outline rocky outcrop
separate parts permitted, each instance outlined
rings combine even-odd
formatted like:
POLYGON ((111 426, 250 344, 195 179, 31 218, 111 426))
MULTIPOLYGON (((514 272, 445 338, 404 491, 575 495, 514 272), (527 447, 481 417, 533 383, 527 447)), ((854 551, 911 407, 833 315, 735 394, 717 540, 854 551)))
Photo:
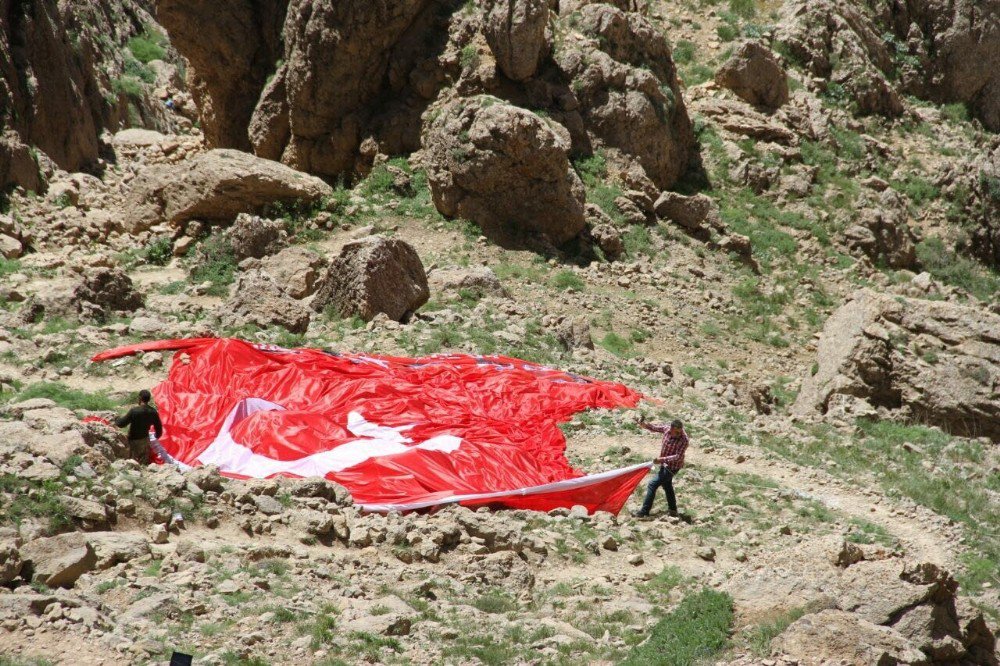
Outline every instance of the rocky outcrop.
POLYGON ((157 18, 168 31, 172 44, 182 53, 189 63, 187 74, 189 87, 197 104, 205 137, 210 146, 247 150, 251 148, 247 127, 268 76, 273 74, 276 61, 282 57, 281 42, 281 29, 289 0, 235 0, 219 5, 207 4, 198 0, 157 0, 157 18))
POLYGON ((168 121, 161 102, 152 99, 151 89, 132 74, 136 64, 125 46, 129 39, 147 27, 158 28, 139 0, 108 0, 90 3, 76 3, 41 0, 29 3, 0 0, 0 125, 11 132, 0 144, 0 188, 10 183, 37 190, 37 164, 33 170, 22 147, 33 146, 50 157, 60 168, 73 172, 95 167, 100 156, 99 135, 103 129, 115 129, 121 124, 139 120, 143 125, 167 127, 168 121), (128 89, 121 85, 126 79, 135 83, 128 89))
POLYGON ((570 141, 565 131, 531 112, 487 96, 456 100, 433 112, 423 137, 430 186, 436 208, 447 216, 469 219, 479 225, 485 234, 501 242, 515 243, 526 237, 541 235, 557 245, 576 236, 584 227, 584 187, 568 160, 570 141))
POLYGON ((801 415, 827 413, 835 400, 846 398, 863 401, 873 407, 894 410, 911 419, 931 424, 958 434, 989 437, 1000 442, 1000 401, 997 397, 1000 384, 1000 315, 955 303, 882 295, 863 289, 831 316, 824 328, 817 353, 818 371, 805 379, 792 411, 801 415))
POLYGON ((312 303, 314 309, 320 312, 330 306, 342 317, 358 316, 368 322, 381 312, 396 321, 405 320, 430 298, 425 270, 415 250, 404 241, 377 236, 369 236, 346 244, 338 257, 333 258, 312 303))
POLYGON ((887 189, 879 196, 877 201, 870 201, 859 210, 856 223, 844 231, 845 244, 853 251, 868 257, 877 265, 884 265, 896 269, 911 269, 917 266, 916 247, 916 238, 908 222, 907 202, 900 194, 891 189, 887 189))
POLYGON ((1000 268, 1000 144, 996 144, 992 152, 976 159, 967 170, 967 189, 971 194, 964 208, 971 222, 965 250, 982 261, 996 268, 1000 268))
POLYGON ((772 110, 781 106, 788 100, 789 92, 786 73, 776 55, 767 47, 756 41, 747 41, 740 45, 731 57, 720 67, 715 76, 716 83, 731 90, 738 96, 752 105, 772 110))
POLYGON ((519 82, 532 77, 549 46, 545 36, 549 18, 549 3, 545 0, 489 0, 486 4, 483 31, 500 70, 509 78, 519 82))
POLYGON ((1000 25, 993 18, 1000 13, 1000 0, 974 1, 920 0, 904 3, 873 3, 796 0, 785 4, 775 37, 814 75, 824 78, 842 87, 845 93, 843 101, 854 106, 859 112, 896 116, 903 111, 900 92, 941 103, 963 102, 989 129, 1000 130, 1000 25))
POLYGON ((234 150, 217 149, 199 155, 191 160, 186 171, 180 175, 172 166, 147 167, 133 182, 126 198, 124 224, 127 231, 135 234, 163 221, 178 224, 190 219, 231 221, 240 213, 256 213, 273 203, 313 203, 330 194, 331 188, 319 179, 297 171, 279 163, 234 150))
POLYGON ((912 0, 905 3, 875 3, 871 5, 875 22, 893 36, 897 53, 894 64, 902 90, 922 98, 941 103, 961 102, 992 131, 1000 131, 1000 23, 995 18, 1000 15, 1000 0, 912 0))
POLYGON ((895 663, 944 663, 995 664, 995 638, 989 629, 981 632, 982 616, 966 607, 956 594, 958 585, 948 572, 933 564, 902 559, 881 547, 844 542, 835 536, 805 543, 778 554, 769 554, 759 567, 740 572, 725 585, 746 620, 783 613, 793 609, 812 609, 771 642, 772 655, 816 664, 818 659, 854 664, 895 663))
POLYGON ((585 5, 579 12, 559 18, 560 28, 568 31, 569 35, 553 57, 564 78, 571 81, 572 99, 562 103, 576 108, 564 118, 574 137, 574 144, 607 149, 613 159, 637 166, 660 189, 668 189, 687 168, 694 143, 692 127, 684 104, 667 40, 647 19, 638 13, 626 12, 607 4, 585 5), (581 137, 576 124, 581 123, 585 135, 581 137))
POLYGON ((293 333, 304 333, 308 328, 310 320, 310 311, 303 305, 289 296, 272 277, 258 271, 251 271, 240 275, 232 287, 229 298, 220 310, 220 317, 224 325, 236 327, 249 325, 264 328, 279 326, 293 333))
POLYGON ((509 297, 509 295, 496 275, 490 268, 482 266, 470 268, 442 268, 433 270, 428 276, 428 282, 431 292, 440 295, 453 295, 472 294, 479 298, 489 296, 509 297))

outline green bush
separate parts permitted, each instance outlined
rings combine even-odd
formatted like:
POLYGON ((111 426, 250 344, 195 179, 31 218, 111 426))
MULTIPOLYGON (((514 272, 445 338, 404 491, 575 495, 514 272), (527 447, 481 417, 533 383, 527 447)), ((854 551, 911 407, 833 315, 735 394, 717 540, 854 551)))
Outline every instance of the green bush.
POLYGON ((693 62, 696 51, 696 47, 695 44, 687 40, 679 40, 673 51, 673 58, 676 64, 687 64, 693 62))
POLYGON ((191 279, 196 282, 210 282, 213 286, 208 290, 208 294, 220 296, 227 293, 229 285, 233 282, 237 268, 237 261, 230 241, 224 234, 216 234, 206 239, 200 244, 195 262, 190 271, 191 279))
POLYGON ((128 97, 133 98, 141 98, 144 93, 144 89, 141 81, 134 77, 130 76, 124 76, 111 80, 112 90, 119 95, 123 94, 128 97))
POLYGON ((756 7, 755 0, 729 0, 729 6, 732 13, 745 19, 753 18, 756 14, 756 7))
POLYGON ((723 24, 717 28, 717 34, 720 40, 724 42, 729 42, 735 40, 739 35, 739 30, 735 27, 729 24, 723 24))
POLYGON ((172 239, 168 236, 160 236, 150 241, 142 250, 142 255, 146 262, 155 265, 166 265, 171 259, 173 255, 172 247, 172 239))
POLYGON ((684 598, 675 610, 661 619, 654 627, 646 641, 632 649, 624 663, 631 666, 645 666, 652 664, 667 666, 684 666, 697 664, 711 659, 726 647, 733 618, 733 602, 728 594, 706 588, 684 598))
POLYGON ((166 41, 165 37, 156 31, 147 31, 130 39, 128 43, 128 47, 135 59, 141 63, 146 64, 153 60, 164 60, 167 54, 165 49, 166 41))
POLYGON ((583 291, 585 287, 585 283, 577 274, 570 270, 566 269, 560 271, 553 276, 551 280, 552 286, 558 289, 566 291, 583 291))
POLYGON ((617 356, 627 356, 632 348, 632 344, 630 340, 619 335, 613 331, 606 334, 599 344, 608 351, 617 356))

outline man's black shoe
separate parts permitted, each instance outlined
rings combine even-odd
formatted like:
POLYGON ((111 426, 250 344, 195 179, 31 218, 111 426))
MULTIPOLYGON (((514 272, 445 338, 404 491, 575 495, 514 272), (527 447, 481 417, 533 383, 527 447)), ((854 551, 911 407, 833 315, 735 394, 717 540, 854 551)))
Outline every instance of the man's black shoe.
POLYGON ((648 513, 644 513, 641 511, 632 511, 631 514, 633 517, 640 518, 644 518, 649 516, 649 514, 648 513))

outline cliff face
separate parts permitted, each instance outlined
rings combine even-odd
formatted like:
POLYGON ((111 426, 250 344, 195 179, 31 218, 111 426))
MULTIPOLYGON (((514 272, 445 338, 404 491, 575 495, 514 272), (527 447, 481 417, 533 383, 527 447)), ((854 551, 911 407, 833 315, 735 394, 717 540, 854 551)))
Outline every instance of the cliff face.
POLYGON ((129 40, 145 32, 159 30, 143 4, 134 0, 105 0, 89 3, 49 0, 0 0, 0 123, 4 129, 0 147, 0 187, 12 184, 32 189, 40 188, 38 152, 46 154, 58 167, 70 171, 91 170, 97 165, 101 151, 99 139, 101 131, 134 124, 165 129, 167 122, 162 106, 151 99, 152 70, 133 56, 127 46, 129 40))

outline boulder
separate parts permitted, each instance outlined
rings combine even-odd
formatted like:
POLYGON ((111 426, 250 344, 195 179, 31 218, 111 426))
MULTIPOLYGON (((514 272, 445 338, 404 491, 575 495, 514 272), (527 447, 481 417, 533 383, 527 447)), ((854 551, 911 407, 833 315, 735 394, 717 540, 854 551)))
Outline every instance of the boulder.
POLYGON ((22 560, 31 568, 33 581, 53 587, 71 587, 80 575, 94 569, 97 563, 97 556, 85 533, 72 532, 55 536, 36 539, 25 544, 20 550, 22 560))
POLYGON ((729 89, 745 101, 755 106, 773 110, 783 105, 788 100, 789 92, 786 73, 778 58, 769 48, 757 41, 745 41, 740 45, 729 59, 716 71, 715 80, 718 85, 729 89))
POLYGON ((397 322, 406 319, 429 299, 429 288, 425 270, 415 250, 405 241, 378 236, 370 236, 346 243, 339 255, 331 260, 311 305, 317 312, 331 306, 342 317, 358 316, 368 322, 381 312, 397 322))
POLYGON ((593 226, 590 230, 590 235, 593 242, 601 251, 606 259, 613 261, 620 258, 625 252, 624 242, 620 230, 612 224, 600 224, 593 226))
POLYGON ((73 291, 71 302, 76 308, 81 318, 105 321, 117 314, 132 312, 144 306, 144 297, 135 290, 131 279, 121 269, 101 267, 87 272, 73 291))
POLYGON ((18 239, 4 234, 0 234, 0 258, 9 259, 16 259, 22 256, 24 249, 22 242, 18 239))
POLYGON ((123 146, 135 148, 142 148, 161 144, 168 138, 163 134, 157 131, 139 128, 130 128, 119 131, 112 137, 112 144, 115 146, 123 146))
POLYGON ((526 80, 534 74, 541 60, 547 53, 549 45, 546 39, 546 32, 549 16, 549 2, 545 0, 488 0, 484 9, 483 32, 499 68, 507 77, 516 81, 526 80))
POLYGON ((927 657, 901 634, 888 627, 879 626, 854 614, 828 608, 818 613, 806 615, 793 623, 781 634, 772 641, 772 654, 780 655, 807 663, 823 663, 836 662, 862 665, 869 664, 926 663, 927 657))
POLYGON ((326 264, 324 258, 312 251, 300 246, 293 246, 284 249, 277 253, 266 257, 261 262, 261 269, 276 280, 291 297, 298 299, 304 298, 314 293, 322 271, 326 264))
POLYGON ((274 203, 315 203, 331 193, 331 187, 321 180, 290 168, 282 164, 235 150, 215 149, 201 154, 190 160, 182 173, 178 173, 177 167, 164 165, 145 168, 132 182, 126 198, 124 224, 128 232, 137 233, 163 221, 178 225, 190 219, 230 222, 240 213, 257 213, 274 203))
POLYGON ((895 410, 903 416, 962 435, 986 436, 1000 442, 1000 337, 1000 315, 957 303, 882 295, 866 289, 858 291, 826 321, 817 349, 818 372, 805 378, 792 410, 797 415, 826 414, 835 396, 845 395, 864 400, 873 406, 895 410))
POLYGON ((721 228, 721 221, 718 205, 710 198, 703 194, 698 194, 687 196, 672 192, 663 192, 654 204, 654 210, 659 218, 673 222, 687 231, 693 233, 706 233, 712 230, 721 228))
POLYGON ((584 187, 569 162, 570 137, 558 126, 529 111, 488 96, 478 96, 449 103, 431 113, 422 138, 427 159, 428 179, 436 208, 447 217, 461 217, 476 222, 485 234, 502 243, 516 242, 525 237, 540 234, 557 245, 575 237, 584 227, 584 187))
POLYGON ((223 324, 236 327, 250 325, 265 328, 273 326, 280 326, 293 333, 304 333, 309 326, 310 314, 308 308, 289 296, 271 276, 256 270, 239 275, 231 289, 229 298, 221 307, 219 313, 223 324))
POLYGON ((860 208, 856 223, 844 231, 844 242, 849 248, 870 258, 874 263, 896 269, 912 269, 917 266, 916 245, 916 238, 908 222, 907 204, 904 198, 893 190, 886 190, 879 195, 878 201, 860 208))
POLYGON ((456 295, 463 291, 474 294, 479 297, 490 296, 509 297, 509 295, 494 272, 489 267, 483 266, 468 268, 443 268, 435 269, 428 274, 428 284, 431 292, 438 294, 446 292, 456 295))
POLYGON ((97 569, 103 569, 150 554, 150 544, 144 535, 136 533, 114 532, 93 532, 86 535, 87 540, 94 549, 97 560, 96 565, 97 569))
POLYGON ((280 249, 284 242, 284 229, 280 222, 245 213, 240 213, 227 233, 235 256, 237 260, 249 258, 261 258, 274 253, 280 249))
POLYGON ((107 522, 107 515, 105 506, 98 502, 68 495, 61 495, 59 498, 68 515, 74 518, 84 521, 97 524, 101 524, 107 522))
POLYGON ((0 585, 4 585, 14 580, 20 574, 22 567, 22 562, 19 550, 15 541, 11 539, 0 539, 0 585))

